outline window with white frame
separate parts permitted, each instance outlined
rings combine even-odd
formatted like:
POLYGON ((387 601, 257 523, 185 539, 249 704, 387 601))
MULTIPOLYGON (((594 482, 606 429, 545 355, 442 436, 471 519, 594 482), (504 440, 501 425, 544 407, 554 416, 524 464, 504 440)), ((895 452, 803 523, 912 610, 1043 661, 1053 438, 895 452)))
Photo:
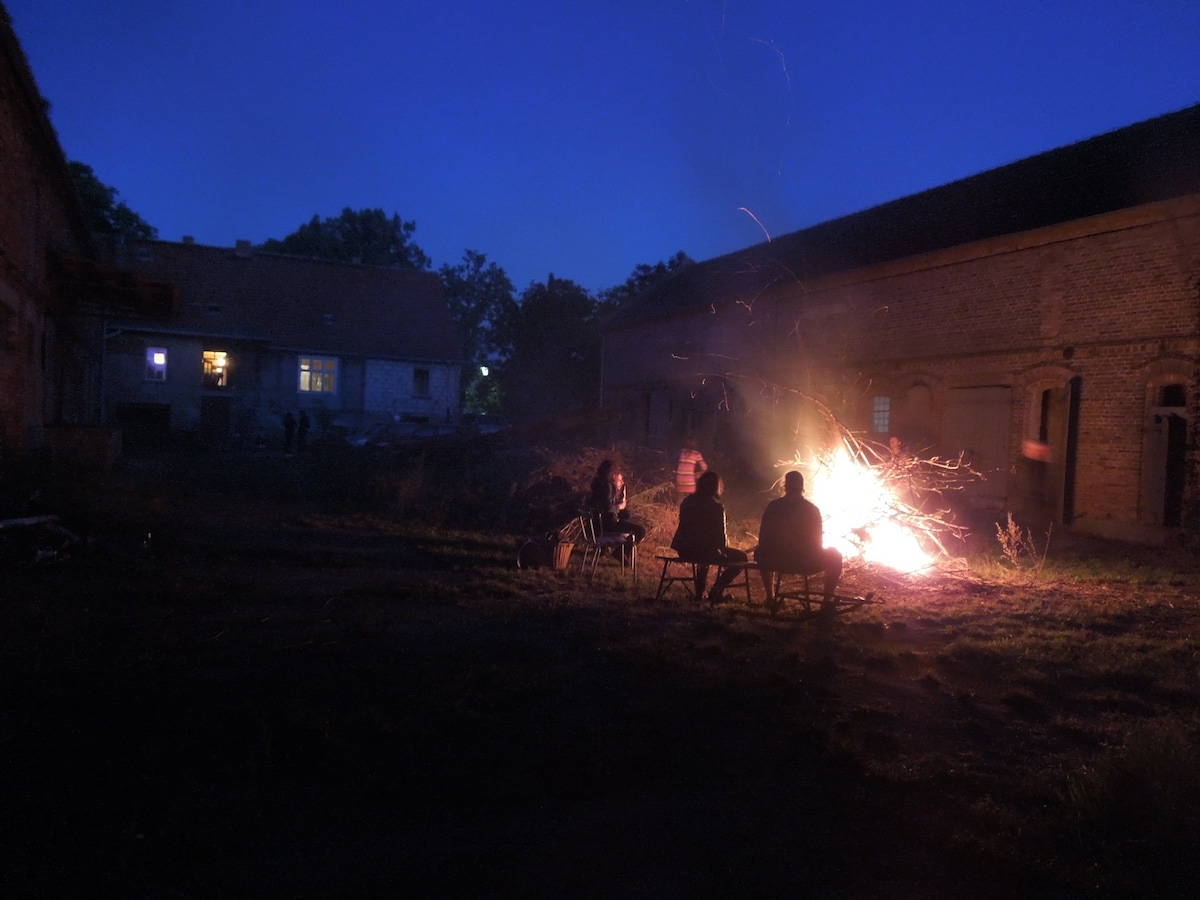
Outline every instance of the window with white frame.
POLYGON ((224 388, 228 385, 228 378, 229 362, 228 355, 225 351, 213 350, 205 350, 203 354, 203 384, 205 388, 215 389, 224 388))
POLYGON ((872 398, 871 421, 871 431, 876 434, 887 434, 890 430, 891 397, 886 396, 877 396, 872 398))
POLYGON ((336 358, 308 357, 301 356, 299 360, 299 377, 298 390, 303 393, 332 393, 336 392, 337 362, 336 358))
POLYGON ((423 369, 415 369, 413 373, 413 396, 424 397, 430 396, 430 374, 429 370, 423 369))
POLYGON ((159 347, 151 347, 146 349, 145 380, 150 381, 162 382, 166 380, 167 374, 167 349, 159 347))

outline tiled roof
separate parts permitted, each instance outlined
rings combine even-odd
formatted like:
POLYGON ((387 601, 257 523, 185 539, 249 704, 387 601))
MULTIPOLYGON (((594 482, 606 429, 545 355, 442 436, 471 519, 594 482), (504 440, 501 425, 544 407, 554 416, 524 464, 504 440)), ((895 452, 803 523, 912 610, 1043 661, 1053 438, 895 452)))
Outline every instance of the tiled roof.
POLYGON ((832 274, 1200 192, 1200 105, 1196 105, 834 220, 692 266, 660 284, 608 320, 609 327, 701 308, 733 298, 744 299, 768 291, 777 284, 794 284, 832 274))
POLYGON ((441 280, 435 273, 355 265, 256 252, 241 243, 237 248, 220 248, 184 242, 140 241, 125 250, 118 262, 123 269, 177 284, 179 291, 179 314, 174 319, 159 323, 166 330, 218 337, 258 340, 281 349, 385 359, 458 361, 462 356, 459 339, 445 300, 441 280))

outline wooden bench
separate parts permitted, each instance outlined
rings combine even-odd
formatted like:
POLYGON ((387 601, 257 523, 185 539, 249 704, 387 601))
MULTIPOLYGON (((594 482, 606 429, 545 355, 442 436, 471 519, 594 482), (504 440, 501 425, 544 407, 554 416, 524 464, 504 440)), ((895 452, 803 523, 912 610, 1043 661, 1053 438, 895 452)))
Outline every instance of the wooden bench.
POLYGON ((695 596, 696 572, 698 566, 706 565, 717 570, 718 578, 723 570, 735 569, 740 572, 726 587, 727 592, 735 588, 745 588, 747 604, 751 604, 750 571, 757 570, 757 565, 752 561, 722 565, 714 563, 701 563, 682 559, 677 556, 657 555, 656 559, 662 562, 662 570, 655 600, 661 600, 674 584, 683 584, 688 590, 689 594, 699 600, 704 598, 695 596))
MULTIPOLYGON (((806 612, 811 610, 814 599, 811 592, 810 579, 824 574, 820 570, 809 573, 775 571, 773 577, 772 592, 776 600, 776 609, 785 599, 795 599, 802 604, 806 612), (794 583, 789 587, 784 584, 785 579, 795 579, 794 583)), ((823 596, 818 596, 817 601, 821 600, 823 596)))
POLYGON ((861 597, 835 594, 829 602, 825 603, 823 585, 815 595, 811 589, 810 579, 823 576, 823 570, 808 573, 775 571, 773 579, 773 592, 776 599, 776 608, 770 611, 774 614, 780 607, 783 600, 792 599, 797 600, 803 607, 805 612, 811 612, 815 604, 821 610, 836 613, 860 607, 865 604, 882 602, 875 599, 875 592, 870 592, 861 597), (791 586, 784 586, 784 579, 795 579, 791 586))

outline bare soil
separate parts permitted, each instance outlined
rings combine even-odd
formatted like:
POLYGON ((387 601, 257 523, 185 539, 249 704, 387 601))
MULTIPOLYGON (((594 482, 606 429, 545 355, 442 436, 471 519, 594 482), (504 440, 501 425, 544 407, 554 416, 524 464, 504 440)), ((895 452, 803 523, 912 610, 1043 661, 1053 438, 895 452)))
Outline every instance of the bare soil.
POLYGON ((252 897, 402 896, 439 897, 1189 897, 1200 868, 1195 843, 1200 585, 1192 558, 1102 544, 1070 551, 1126 555, 1130 572, 1174 573, 1100 583, 985 581, 962 570, 917 580, 852 569, 845 588, 876 591, 884 602, 831 618, 734 602, 711 607, 676 592, 655 603, 656 574, 646 556, 636 585, 609 559, 592 585, 576 569, 516 571, 517 534, 401 525, 391 516, 341 512, 303 498, 265 497, 250 484, 201 489, 197 478, 139 471, 101 479, 73 511, 91 541, 68 559, 2 571, 0 611, 0 888, 5 896, 252 897))

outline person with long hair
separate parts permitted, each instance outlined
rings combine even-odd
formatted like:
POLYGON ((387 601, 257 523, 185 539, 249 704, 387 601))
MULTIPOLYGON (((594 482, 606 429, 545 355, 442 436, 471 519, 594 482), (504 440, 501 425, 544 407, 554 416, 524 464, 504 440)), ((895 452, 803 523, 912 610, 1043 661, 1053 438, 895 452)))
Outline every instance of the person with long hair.
POLYGON ((728 546, 725 508, 721 501, 723 482, 719 474, 712 470, 706 470, 696 481, 695 492, 684 497, 679 509, 679 525, 670 545, 683 561, 696 563, 695 589, 697 600, 703 597, 710 567, 717 566, 719 571, 708 598, 715 603, 725 599, 724 590, 738 575, 737 564, 745 564, 749 560, 745 551, 728 546))
POLYGON ((599 518, 600 526, 603 533, 619 533, 624 534, 635 543, 639 543, 644 539, 646 532, 645 527, 631 519, 627 506, 627 492, 623 475, 612 460, 606 459, 601 462, 590 486, 589 505, 599 518))

